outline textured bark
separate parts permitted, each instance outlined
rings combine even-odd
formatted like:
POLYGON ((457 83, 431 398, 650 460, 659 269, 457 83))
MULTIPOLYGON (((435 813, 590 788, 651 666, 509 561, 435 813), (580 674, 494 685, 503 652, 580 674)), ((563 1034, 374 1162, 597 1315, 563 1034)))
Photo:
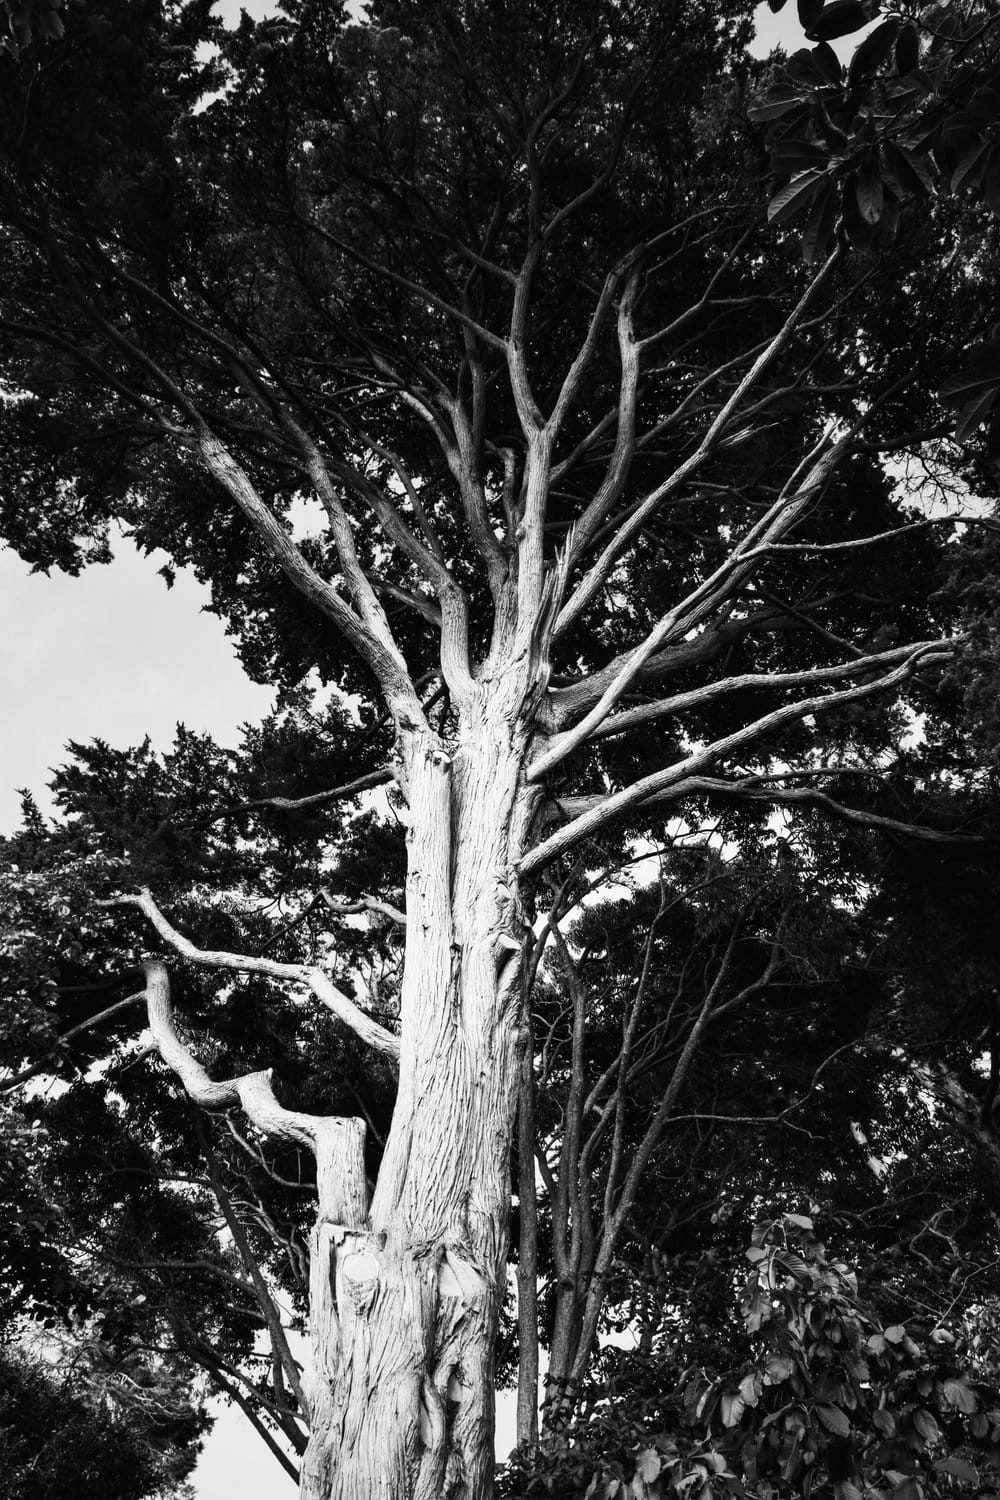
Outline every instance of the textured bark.
POLYGON ((509 1165, 519 1066, 518 1025, 523 921, 515 876, 535 796, 523 785, 519 713, 524 690, 512 681, 473 691, 456 743, 448 748, 421 730, 403 740, 400 778, 409 802, 405 964, 402 991, 399 1089, 391 1128, 370 1210, 355 1198, 321 1211, 313 1237, 311 1303, 314 1367, 310 1391, 312 1436, 302 1471, 304 1500, 484 1500, 491 1494, 494 1462, 494 1346, 505 1277, 510 1188, 509 1165))

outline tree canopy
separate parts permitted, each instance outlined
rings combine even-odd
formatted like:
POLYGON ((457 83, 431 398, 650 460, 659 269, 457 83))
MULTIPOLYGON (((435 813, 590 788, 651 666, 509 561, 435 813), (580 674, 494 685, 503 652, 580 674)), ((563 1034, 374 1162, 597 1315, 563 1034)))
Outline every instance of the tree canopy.
MULTIPOLYGON (((718 1380, 745 1355, 710 1255, 729 1268, 758 1215, 781 1226, 784 1194, 848 1216, 849 1253, 876 1277, 897 1245, 897 1303, 918 1284, 929 1233, 984 1275, 955 1316, 991 1292, 993 1138, 976 1115, 984 1046, 996 1081, 995 957, 981 925, 995 881, 995 423, 996 132, 1000 21, 991 5, 899 6, 840 64, 829 43, 868 25, 878 5, 799 4, 813 47, 766 65, 749 58, 750 5, 376 1, 360 22, 344 6, 287 0, 275 17, 225 30, 207 1, 14 6, 0 117, 0 205, 7 273, 0 294, 0 528, 33 567, 105 564, 116 526, 206 581, 249 675, 279 688, 276 712, 232 750, 182 729, 170 752, 80 745, 55 780, 56 821, 31 806, 4 848, 7 1087, 21 1128, 43 1132, 35 1204, 12 1144, 17 1225, 4 1273, 19 1311, 99 1331, 113 1361, 147 1347, 175 1370, 200 1370, 300 1459, 304 1497, 485 1497, 491 1493, 494 1369, 520 1359, 519 1436, 535 1451, 539 1341, 550 1356, 544 1438, 563 1453, 619 1321, 638 1321, 663 1390, 684 1363, 657 1320, 710 1305, 718 1380), (508 1224, 515 1196, 519 1311, 505 1307, 508 1224), (919 1192, 906 1177, 918 1154, 930 1174, 919 1192), (954 1172, 969 1179, 961 1206, 947 1201, 954 1172), (306 1371, 288 1329, 311 1335, 306 1371)), ((827 1475, 839 1487, 894 1472, 897 1500, 917 1500, 924 1469, 874 1457, 862 1422, 855 1469, 827 1475)), ((810 1239, 788 1297, 818 1278, 836 1300, 844 1275, 810 1239)), ((853 1418, 814 1391, 823 1431, 846 1439, 853 1418)), ((865 1339, 896 1327, 874 1306, 855 1315, 865 1339)))

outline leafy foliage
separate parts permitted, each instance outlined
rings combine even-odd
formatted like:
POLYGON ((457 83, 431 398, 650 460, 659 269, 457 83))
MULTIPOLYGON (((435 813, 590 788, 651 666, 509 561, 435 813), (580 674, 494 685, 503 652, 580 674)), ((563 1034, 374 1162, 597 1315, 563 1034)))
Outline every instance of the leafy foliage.
MULTIPOLYGON (((722 1370, 716 1361, 679 1370, 671 1344, 643 1343, 638 1354, 620 1356, 620 1369, 605 1388, 599 1388, 547 1470, 512 1472, 510 1495, 579 1494, 606 1500, 679 1496, 825 1497, 918 1500, 922 1497, 996 1492, 996 1480, 981 1481, 979 1465, 995 1471, 1000 1459, 1000 1414, 996 1408, 999 1371, 979 1325, 984 1309, 965 1319, 928 1319, 921 1311, 885 1326, 849 1265, 817 1241, 810 1216, 788 1212, 757 1227, 747 1254, 752 1268, 738 1296, 744 1337, 717 1348, 734 1362, 722 1370), (657 1412, 665 1429, 654 1428, 657 1412)), ((728 1262, 715 1273, 733 1290, 735 1266, 728 1262)))
MULTIPOLYGON (((798 6, 803 26, 817 46, 801 50, 778 68, 774 79, 750 114, 767 129, 771 165, 780 185, 768 207, 769 220, 782 226, 809 209, 800 244, 807 264, 819 262, 839 231, 860 252, 873 252, 891 245, 908 204, 923 203, 940 190, 968 196, 992 213, 1000 214, 1000 29, 989 5, 901 7, 869 30, 845 69, 828 43, 866 27, 882 10, 881 5, 836 1, 798 6)), ((995 335, 972 353, 969 369, 947 381, 938 392, 943 403, 958 408, 956 439, 963 443, 990 417, 1000 393, 1000 344, 995 335)), ((990 451, 998 452, 1000 436, 993 425, 990 451)))
POLYGON ((37 1357, 15 1343, 0 1350, 0 1447, 4 1462, 4 1494, 7 1500, 59 1500, 68 1495, 89 1492, 108 1500, 179 1500, 192 1493, 183 1481, 193 1465, 203 1421, 168 1377, 143 1355, 115 1368, 110 1377, 79 1349, 70 1354, 64 1349, 50 1348, 48 1357, 37 1357))

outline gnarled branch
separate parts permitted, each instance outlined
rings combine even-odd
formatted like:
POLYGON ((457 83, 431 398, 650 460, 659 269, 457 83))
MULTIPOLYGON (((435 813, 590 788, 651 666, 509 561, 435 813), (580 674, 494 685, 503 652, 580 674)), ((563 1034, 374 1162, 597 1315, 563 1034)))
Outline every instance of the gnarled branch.
POLYGON ((304 985, 361 1039, 380 1052, 395 1058, 399 1056, 399 1041, 393 1034, 373 1020, 335 986, 326 974, 315 965, 286 963, 262 957, 199 948, 175 929, 157 905, 147 887, 137 893, 115 897, 97 904, 104 907, 133 906, 142 911, 160 936, 180 954, 199 966, 239 972, 256 973, 304 985))

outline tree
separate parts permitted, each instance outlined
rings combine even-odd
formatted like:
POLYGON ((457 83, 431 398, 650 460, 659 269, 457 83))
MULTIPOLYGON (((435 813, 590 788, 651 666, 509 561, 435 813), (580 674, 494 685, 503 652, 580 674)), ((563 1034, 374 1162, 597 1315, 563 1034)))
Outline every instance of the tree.
MULTIPOLYGON (((154 1044, 192 1099, 315 1155, 319 1206, 309 1246, 311 1373, 295 1397, 311 1428, 301 1475, 305 1497, 479 1497, 491 1492, 494 1342, 505 1283, 510 1151, 526 1026, 521 984, 536 881, 546 869, 569 881, 664 820, 712 806, 809 807, 906 835, 911 826, 879 789, 852 799, 847 789, 915 708, 931 704, 961 642, 931 592, 942 518, 907 515, 879 463, 943 432, 933 383, 989 325, 976 278, 945 246, 954 208, 900 203, 907 236, 890 256, 858 259, 841 236, 817 266, 762 222, 758 139, 745 123, 747 6, 707 5, 376 4, 365 26, 335 7, 290 0, 279 19, 222 33, 205 0, 168 7, 103 0, 68 17, 65 42, 33 47, 26 32, 5 67, 2 208, 10 272, 1 296, 9 438, 1 457, 5 535, 38 567, 101 561, 113 519, 208 579, 252 673, 291 686, 313 670, 356 703, 365 758, 328 801, 387 784, 406 830, 405 937, 397 1026, 374 1014, 324 962, 211 943, 221 891, 202 879, 188 891, 185 934, 150 885, 144 851, 89 862, 90 896, 137 950, 154 1044), (262 1069, 213 1078, 178 1030, 169 963, 296 989, 399 1071, 395 1107, 369 1195, 362 1118, 285 1106, 262 1069), (304 496, 323 526, 302 538, 292 507, 304 496), (904 533, 906 568, 891 560, 904 533)), ((252 936, 253 902, 229 926, 252 936)), ((921 835, 945 844, 952 835, 929 820, 921 835)))
POLYGON ((0 1439, 3 1449, 5 1494, 12 1500, 52 1500, 85 1487, 111 1500, 142 1500, 152 1496, 173 1497, 191 1493, 182 1481, 192 1468, 203 1423, 163 1368, 153 1369, 141 1355, 128 1365, 110 1368, 103 1349, 61 1349, 52 1344, 41 1360, 15 1344, 0 1351, 0 1439))

